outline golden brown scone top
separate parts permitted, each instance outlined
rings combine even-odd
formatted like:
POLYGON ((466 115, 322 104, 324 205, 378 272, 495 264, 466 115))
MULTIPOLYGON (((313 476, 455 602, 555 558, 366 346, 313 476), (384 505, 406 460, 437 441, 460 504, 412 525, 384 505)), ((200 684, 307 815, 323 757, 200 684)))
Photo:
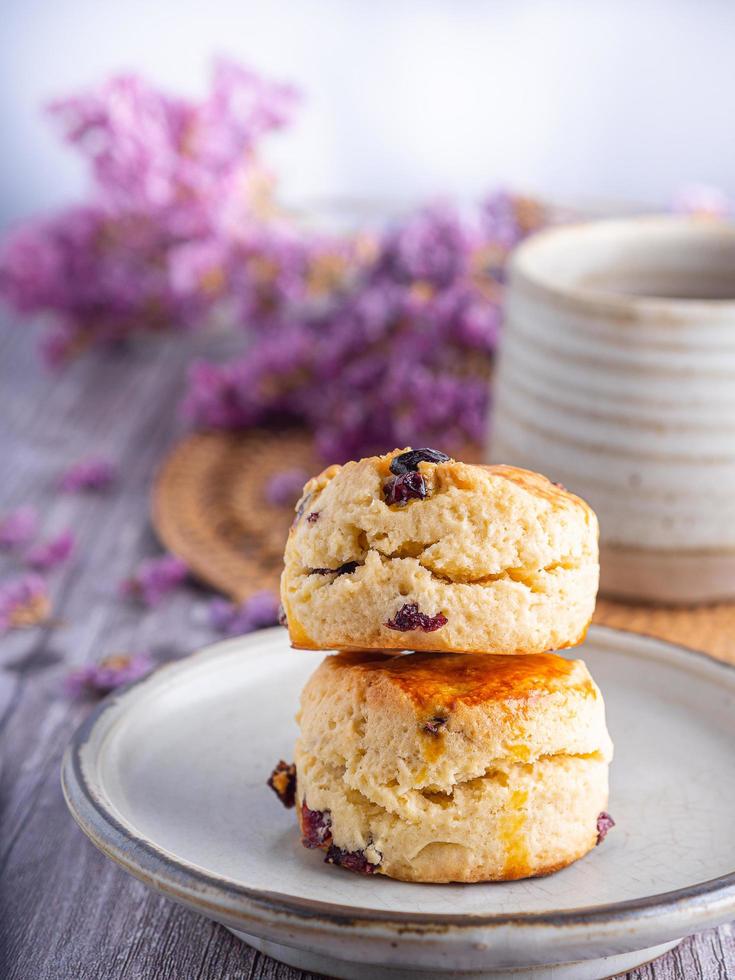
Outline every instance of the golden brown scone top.
MULTIPOLYGON (((469 490, 474 488, 481 482, 486 474, 503 478, 521 487, 528 492, 546 500, 554 506, 578 505, 591 515, 592 511, 587 502, 572 493, 560 484, 552 482, 542 474, 506 464, 472 464, 450 458, 446 461, 437 463, 420 462, 417 467, 424 477, 430 492, 435 492, 452 486, 469 490)), ((343 468, 340 464, 332 464, 307 482, 301 498, 296 506, 297 511, 303 511, 310 497, 323 490, 343 468)), ((396 449, 382 456, 368 457, 352 464, 375 469, 383 480, 392 477, 390 465, 394 458, 410 451, 411 446, 401 449, 396 449)))
POLYGON ((399 688, 419 707, 441 705, 450 711, 460 703, 469 707, 492 702, 528 701, 558 690, 581 690, 595 697, 594 685, 579 661, 572 661, 551 653, 523 655, 435 653, 422 652, 405 655, 379 651, 345 651, 329 658, 326 663, 334 670, 349 669, 380 677, 399 688))
POLYGON ((522 487, 528 491, 555 503, 565 500, 571 500, 589 512, 592 512, 589 504, 581 498, 577 496, 558 483, 553 482, 543 475, 536 472, 504 464, 486 464, 481 468, 494 475, 502 477, 522 487))

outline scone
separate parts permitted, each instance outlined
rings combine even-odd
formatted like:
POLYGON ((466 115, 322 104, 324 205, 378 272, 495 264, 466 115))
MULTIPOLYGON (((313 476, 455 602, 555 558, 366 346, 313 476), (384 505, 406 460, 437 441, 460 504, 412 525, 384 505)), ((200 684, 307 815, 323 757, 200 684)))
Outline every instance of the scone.
POLYGON ((613 822, 605 812, 612 745, 606 728, 603 698, 583 663, 550 654, 515 656, 418 653, 346 652, 327 657, 303 689, 294 770, 280 762, 276 777, 291 782, 289 796, 296 803, 304 846, 326 850, 326 861, 357 871, 419 882, 466 882, 513 879, 548 874, 578 859, 599 843, 613 822))
POLYGON ((306 484, 286 546, 281 596, 293 647, 308 649, 402 649, 465 652, 530 653, 572 646, 583 639, 593 612, 599 576, 597 519, 587 503, 540 475, 508 466, 471 465, 455 461, 434 450, 398 451, 329 468, 306 484))

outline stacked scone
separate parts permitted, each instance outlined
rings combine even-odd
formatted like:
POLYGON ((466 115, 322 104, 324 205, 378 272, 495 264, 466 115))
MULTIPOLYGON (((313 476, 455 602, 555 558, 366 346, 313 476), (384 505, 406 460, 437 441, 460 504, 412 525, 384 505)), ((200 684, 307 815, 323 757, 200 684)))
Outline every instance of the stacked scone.
POLYGON ((586 503, 538 474, 509 467, 468 465, 426 449, 401 451, 329 468, 306 485, 287 544, 281 590, 285 617, 294 647, 342 651, 325 659, 303 689, 294 766, 280 763, 270 782, 286 804, 296 804, 304 845, 326 850, 326 861, 357 871, 422 882, 504 880, 549 873, 576 860, 600 842, 613 822, 606 813, 611 750, 601 694, 583 663, 546 652, 580 643, 592 616, 598 581, 597 520, 586 503))

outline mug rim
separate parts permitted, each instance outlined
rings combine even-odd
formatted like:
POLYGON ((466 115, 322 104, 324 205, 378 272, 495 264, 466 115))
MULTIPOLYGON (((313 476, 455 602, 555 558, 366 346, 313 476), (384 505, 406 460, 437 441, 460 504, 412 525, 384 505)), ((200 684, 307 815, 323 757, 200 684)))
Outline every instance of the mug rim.
POLYGON ((656 295, 625 294, 598 287, 574 284, 562 285, 538 269, 538 253, 548 251, 558 241, 578 238, 582 246, 590 235, 598 236, 605 233, 628 234, 645 229, 681 233, 691 230, 716 236, 735 246, 735 224, 724 219, 700 216, 650 214, 646 215, 576 222, 546 228, 532 235, 515 250, 510 261, 509 273, 511 288, 521 287, 567 308, 625 317, 657 318, 664 314, 669 318, 677 312, 686 317, 719 314, 735 315, 735 298, 693 298, 656 295))

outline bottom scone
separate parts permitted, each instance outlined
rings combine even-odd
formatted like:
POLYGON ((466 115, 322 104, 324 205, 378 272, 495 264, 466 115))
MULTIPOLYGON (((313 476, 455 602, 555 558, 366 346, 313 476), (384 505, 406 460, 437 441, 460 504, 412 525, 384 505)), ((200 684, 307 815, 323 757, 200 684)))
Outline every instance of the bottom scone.
MULTIPOLYGON (((582 857, 603 838, 613 821, 607 814, 608 767, 612 754, 601 695, 583 663, 548 654, 517 656, 416 653, 402 654, 349 652, 327 657, 308 682, 302 694, 300 717, 301 735, 295 753, 296 803, 304 846, 325 849, 327 861, 353 870, 421 882, 465 882, 514 879, 551 873, 582 857)), ((283 766, 273 779, 285 786, 295 774, 283 766)))

